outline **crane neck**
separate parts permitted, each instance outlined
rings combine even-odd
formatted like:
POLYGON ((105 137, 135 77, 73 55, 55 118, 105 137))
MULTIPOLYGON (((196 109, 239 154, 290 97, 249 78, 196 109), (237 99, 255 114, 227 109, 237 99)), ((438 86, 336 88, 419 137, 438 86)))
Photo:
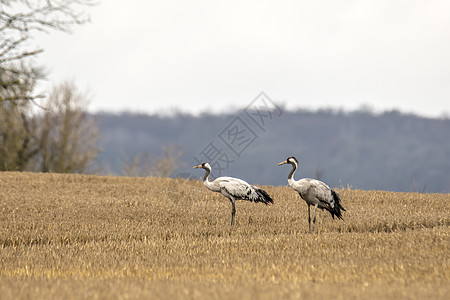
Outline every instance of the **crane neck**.
POLYGON ((207 169, 205 169, 206 172, 204 176, 203 180, 205 184, 210 182, 209 177, 209 176, 211 172, 211 170, 207 169))
POLYGON ((288 176, 288 183, 290 184, 296 181, 294 179, 293 176, 297 168, 297 165, 295 164, 291 164, 292 166, 292 168, 288 176))
POLYGON ((206 172, 203 178, 203 182, 206 187, 210 190, 218 192, 220 191, 220 187, 218 190, 218 188, 211 180, 210 182, 209 176, 212 170, 206 169, 205 168, 206 172))

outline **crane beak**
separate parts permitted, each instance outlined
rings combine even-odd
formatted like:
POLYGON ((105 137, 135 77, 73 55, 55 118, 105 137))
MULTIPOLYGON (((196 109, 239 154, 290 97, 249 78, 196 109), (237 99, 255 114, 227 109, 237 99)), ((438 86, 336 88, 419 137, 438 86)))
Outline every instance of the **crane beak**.
POLYGON ((278 164, 278 166, 289 163, 286 161, 288 160, 281 162, 278 164))
POLYGON ((194 169, 197 168, 202 168, 202 165, 198 165, 193 167, 194 169))

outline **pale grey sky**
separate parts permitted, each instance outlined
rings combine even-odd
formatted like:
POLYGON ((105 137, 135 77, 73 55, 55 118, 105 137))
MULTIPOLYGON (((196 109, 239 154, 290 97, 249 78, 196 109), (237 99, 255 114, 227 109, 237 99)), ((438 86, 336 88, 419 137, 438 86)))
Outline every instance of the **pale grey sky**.
POLYGON ((103 0, 98 6, 89 9, 92 22, 74 29, 73 34, 53 33, 35 40, 45 51, 38 60, 48 67, 50 84, 72 78, 82 90, 88 89, 92 95, 90 110, 159 112, 166 113, 173 109, 195 113, 211 110, 215 112, 241 107, 250 102, 262 91, 274 100, 288 108, 315 108, 327 107, 353 109, 367 103, 378 111, 394 108, 427 116, 439 116, 450 111, 450 1, 229 1, 136 1, 103 0))

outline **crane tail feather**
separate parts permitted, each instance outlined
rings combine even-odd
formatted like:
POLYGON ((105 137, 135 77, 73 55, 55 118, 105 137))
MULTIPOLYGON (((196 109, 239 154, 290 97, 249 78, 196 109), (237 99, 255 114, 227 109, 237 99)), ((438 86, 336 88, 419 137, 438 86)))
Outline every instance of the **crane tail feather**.
POLYGON ((334 216, 335 216, 339 219, 343 220, 342 214, 341 211, 346 211, 342 205, 340 196, 337 191, 336 192, 333 188, 331 191, 335 203, 334 207, 330 210, 330 212, 334 220, 334 216))
POLYGON ((273 204, 274 201, 266 191, 258 187, 254 186, 253 186, 258 196, 255 200, 254 198, 254 202, 261 202, 267 205, 272 204, 273 204))

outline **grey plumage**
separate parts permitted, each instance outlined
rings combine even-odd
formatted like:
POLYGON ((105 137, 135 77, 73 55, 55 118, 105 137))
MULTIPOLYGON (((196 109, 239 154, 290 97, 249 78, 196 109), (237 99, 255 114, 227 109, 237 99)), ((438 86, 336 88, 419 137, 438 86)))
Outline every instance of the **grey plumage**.
POLYGON ((329 211, 333 218, 333 220, 335 215, 338 219, 343 219, 341 211, 345 211, 345 210, 341 203, 341 199, 337 191, 331 188, 323 182, 315 179, 306 178, 296 181, 292 178, 298 166, 298 160, 294 157, 290 157, 285 161, 280 163, 277 165, 291 164, 292 168, 288 176, 288 182, 289 186, 299 193, 300 197, 308 204, 308 214, 309 230, 311 233, 311 225, 310 206, 314 205, 314 216, 312 233, 314 230, 316 219, 316 212, 317 208, 329 211))
POLYGON ((209 179, 209 175, 211 171, 211 167, 207 162, 202 164, 194 167, 195 168, 202 168, 206 170, 203 180, 204 184, 209 190, 220 193, 226 197, 231 201, 232 205, 232 214, 231 225, 234 225, 235 213, 235 200, 247 200, 253 202, 259 202, 263 203, 267 205, 273 203, 273 200, 267 192, 257 186, 251 185, 244 181, 240 179, 231 177, 220 177, 211 182, 209 179))

